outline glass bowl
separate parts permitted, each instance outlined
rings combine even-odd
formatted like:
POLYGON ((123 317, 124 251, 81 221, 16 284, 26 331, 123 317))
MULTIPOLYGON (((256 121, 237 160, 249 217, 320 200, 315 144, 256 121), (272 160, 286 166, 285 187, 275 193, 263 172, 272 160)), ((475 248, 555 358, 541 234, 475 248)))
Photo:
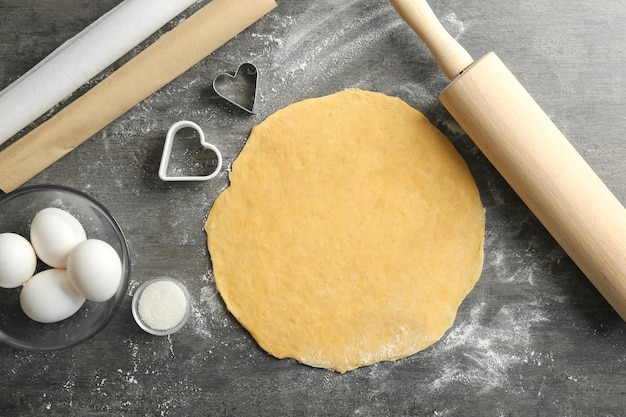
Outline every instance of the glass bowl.
MULTIPOLYGON (((87 300, 77 313, 66 319, 55 323, 40 323, 30 319, 22 310, 19 301, 21 288, 0 288, 0 341, 20 349, 36 351, 50 351, 75 346, 93 337, 107 325, 118 311, 124 299, 128 289, 130 273, 130 258, 128 245, 120 226, 103 205, 88 195, 64 186, 48 185, 38 185, 21 188, 0 197, 0 233, 9 232, 17 233, 28 239, 31 221, 37 212, 48 207, 55 207, 67 211, 79 220, 85 230, 87 237, 102 240, 108 243, 117 251, 122 263, 122 280, 116 293, 112 298, 104 302, 94 302, 87 300)), ((49 268, 39 262, 37 268, 37 272, 49 268)))

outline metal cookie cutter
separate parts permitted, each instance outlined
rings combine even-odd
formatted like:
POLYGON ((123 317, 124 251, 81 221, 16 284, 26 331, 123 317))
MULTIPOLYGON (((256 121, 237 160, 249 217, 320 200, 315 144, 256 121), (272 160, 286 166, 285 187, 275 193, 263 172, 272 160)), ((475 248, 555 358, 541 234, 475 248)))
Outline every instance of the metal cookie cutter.
POLYGON ((249 113, 254 114, 254 105, 256 100, 258 71, 256 67, 250 63, 242 63, 233 74, 229 73, 222 73, 217 75, 213 81, 213 87, 215 91, 219 96, 249 113))
POLYGON ((166 181, 205 181, 213 178, 218 175, 222 167, 222 156, 220 152, 216 147, 205 140, 205 136, 201 128, 196 124, 190 121, 179 121, 171 126, 167 133, 158 173, 161 180, 166 181), (175 136, 177 132, 184 128, 191 128, 197 131, 200 137, 200 142, 201 146, 214 152, 217 158, 217 165, 214 171, 208 175, 204 176, 172 176, 167 174, 170 159, 175 136))

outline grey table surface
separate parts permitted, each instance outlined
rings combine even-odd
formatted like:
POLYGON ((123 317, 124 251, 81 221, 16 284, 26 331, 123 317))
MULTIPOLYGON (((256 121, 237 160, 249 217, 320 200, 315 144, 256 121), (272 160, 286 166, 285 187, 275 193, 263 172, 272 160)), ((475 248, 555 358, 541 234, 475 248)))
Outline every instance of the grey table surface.
MULTIPOLYGON (((617 416, 626 414, 626 326, 540 224, 439 103, 436 96, 448 84, 425 47, 384 0, 279 1, 279 7, 176 80, 129 111, 64 158, 31 180, 28 184, 63 184, 86 192, 105 204, 123 227, 131 248, 132 276, 126 300, 111 324, 93 339, 77 347, 50 353, 33 353, 0 345, 0 415, 7 416, 171 416, 307 415, 422 416, 617 416), (242 148, 251 128, 276 110, 301 99, 329 94, 352 86, 397 96, 421 111, 447 135, 467 161, 477 181, 486 212, 485 264, 481 279, 461 306, 455 324, 433 347, 397 362, 377 364, 342 374, 273 358, 264 352, 226 310, 215 288, 203 226, 214 199, 228 186, 228 169, 242 148), (156 176, 167 128, 179 120, 195 120, 224 155, 225 169, 213 181, 198 183, 164 183, 156 176), (192 317, 184 329, 169 337, 152 337, 138 328, 131 315, 131 298, 138 284, 155 275, 169 275, 182 281, 192 293, 192 317), (225 103, 212 91, 211 80, 219 73, 235 70, 242 62, 253 62, 260 71, 257 115, 249 115, 225 103)), ((623 35, 626 5, 617 0, 555 2, 544 0, 502 1, 452 0, 432 3, 447 30, 476 58, 495 50, 623 204, 626 200, 626 159, 624 149, 626 126, 626 39, 623 35)), ((0 0, 0 88, 4 88, 66 40, 117 4, 120 0, 0 0)), ((180 20, 176 20, 104 72, 100 80, 180 20)))

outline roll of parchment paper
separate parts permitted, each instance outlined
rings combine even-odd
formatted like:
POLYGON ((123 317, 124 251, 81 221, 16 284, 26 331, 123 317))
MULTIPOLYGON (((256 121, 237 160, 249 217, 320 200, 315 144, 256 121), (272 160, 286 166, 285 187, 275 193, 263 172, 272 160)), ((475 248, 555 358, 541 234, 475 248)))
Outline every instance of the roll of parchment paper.
POLYGON ((0 92, 0 145, 56 105, 121 57, 191 5, 198 0, 125 0, 75 36, 64 43, 34 67, 0 92))
POLYGON ((212 52, 276 7, 275 0, 213 0, 125 64, 112 74, 38 127, 0 152, 0 189, 9 193, 65 155, 156 91, 196 64, 212 52))

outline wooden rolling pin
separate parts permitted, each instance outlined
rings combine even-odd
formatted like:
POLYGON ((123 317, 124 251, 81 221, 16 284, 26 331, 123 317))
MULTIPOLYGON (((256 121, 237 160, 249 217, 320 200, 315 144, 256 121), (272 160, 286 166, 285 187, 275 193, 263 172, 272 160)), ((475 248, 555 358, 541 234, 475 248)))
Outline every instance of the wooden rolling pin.
POLYGON ((440 101, 572 259, 623 319, 626 320, 626 210, 496 55, 492 52, 476 61, 448 34, 424 0, 390 0, 397 12, 424 41, 444 73, 452 81, 439 97, 440 101))

